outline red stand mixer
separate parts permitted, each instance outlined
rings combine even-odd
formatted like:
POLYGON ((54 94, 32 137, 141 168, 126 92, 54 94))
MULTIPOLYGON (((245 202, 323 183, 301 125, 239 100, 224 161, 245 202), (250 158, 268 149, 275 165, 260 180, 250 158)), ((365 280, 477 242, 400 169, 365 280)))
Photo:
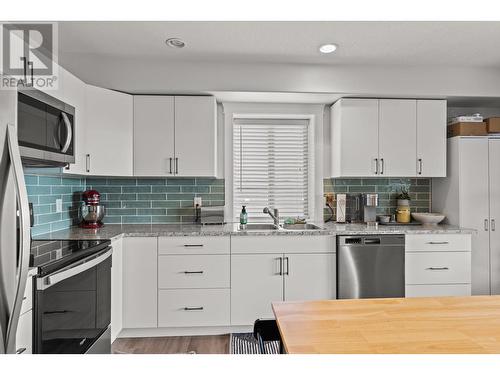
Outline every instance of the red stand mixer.
POLYGON ((80 227, 85 228, 94 229, 101 228, 103 225, 102 220, 105 214, 105 207, 102 205, 100 205, 100 193, 95 190, 88 190, 83 193, 83 201, 80 207, 80 211, 79 212, 81 220, 80 227))

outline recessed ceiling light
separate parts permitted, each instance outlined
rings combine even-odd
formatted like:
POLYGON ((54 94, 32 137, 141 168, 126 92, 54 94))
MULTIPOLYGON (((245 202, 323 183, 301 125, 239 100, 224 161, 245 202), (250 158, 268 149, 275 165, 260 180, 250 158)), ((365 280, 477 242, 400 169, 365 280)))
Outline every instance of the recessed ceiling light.
POLYGON ((185 47, 186 43, 180 39, 178 38, 170 38, 165 41, 166 45, 173 48, 181 48, 185 47))
POLYGON ((333 44, 324 44, 319 47, 319 51, 324 54, 332 53, 333 52, 337 49, 337 45, 333 44))

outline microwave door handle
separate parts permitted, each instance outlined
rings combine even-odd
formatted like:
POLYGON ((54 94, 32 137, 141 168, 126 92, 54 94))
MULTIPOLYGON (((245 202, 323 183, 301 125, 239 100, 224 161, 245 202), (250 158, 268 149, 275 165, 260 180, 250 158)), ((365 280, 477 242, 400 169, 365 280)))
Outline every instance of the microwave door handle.
POLYGON ((107 251, 97 256, 94 255, 84 259, 77 263, 52 274, 46 276, 37 280, 37 290, 44 290, 51 287, 56 284, 69 278, 85 271, 101 263, 112 255, 112 248, 109 248, 107 251))
POLYGON ((68 117, 66 113, 62 112, 61 113, 66 129, 67 137, 65 142, 61 150, 62 153, 66 153, 71 143, 73 137, 71 124, 68 117))
MULTIPOLYGON (((13 124, 8 124, 6 133, 11 169, 13 173, 13 181, 16 193, 16 197, 18 208, 19 232, 19 256, 17 260, 17 277, 14 298, 10 309, 3 293, 0 297, 4 299, 1 302, 3 309, 8 308, 8 316, 7 321, 0 322, 5 325, 1 328, 3 341, 3 350, 7 353, 15 353, 16 349, 16 335, 19 318, 27 280, 29 258, 31 242, 30 235, 30 220, 27 191, 25 185, 16 129, 13 124)), ((1 200, 9 198, 4 196, 1 200)))

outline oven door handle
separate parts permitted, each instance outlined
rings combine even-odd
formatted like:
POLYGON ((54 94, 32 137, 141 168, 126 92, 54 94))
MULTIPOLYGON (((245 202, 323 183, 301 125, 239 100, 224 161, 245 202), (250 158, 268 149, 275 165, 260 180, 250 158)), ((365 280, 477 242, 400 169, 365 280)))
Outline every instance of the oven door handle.
POLYGON ((112 248, 109 248, 107 251, 99 253, 97 256, 93 255, 82 260, 59 271, 41 278, 37 279, 37 290, 44 290, 51 287, 60 282, 85 271, 97 265, 102 262, 108 258, 112 255, 112 248))

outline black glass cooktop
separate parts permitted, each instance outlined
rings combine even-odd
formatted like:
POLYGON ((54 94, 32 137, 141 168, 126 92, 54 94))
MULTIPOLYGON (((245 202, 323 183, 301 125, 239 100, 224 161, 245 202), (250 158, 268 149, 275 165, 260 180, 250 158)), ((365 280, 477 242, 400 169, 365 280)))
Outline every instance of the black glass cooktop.
POLYGON ((110 246, 111 240, 32 240, 30 262, 30 267, 38 267, 38 274, 41 276, 51 273, 79 260, 101 251, 110 246))

